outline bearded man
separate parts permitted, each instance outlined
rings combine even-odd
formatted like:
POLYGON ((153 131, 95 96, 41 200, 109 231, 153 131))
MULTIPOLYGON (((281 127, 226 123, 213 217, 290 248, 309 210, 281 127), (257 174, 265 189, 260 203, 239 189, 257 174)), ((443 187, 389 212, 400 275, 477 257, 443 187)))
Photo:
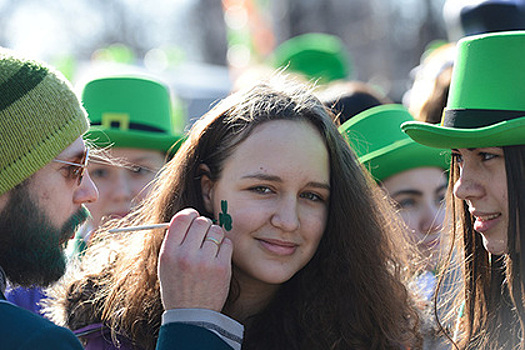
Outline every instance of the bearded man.
MULTIPOLYGON (((89 159, 89 150, 82 137, 90 126, 85 111, 69 83, 62 75, 43 63, 25 58, 12 51, 0 47, 0 350, 67 349, 83 349, 82 345, 70 330, 58 326, 40 316, 18 307, 5 300, 4 292, 7 280, 12 285, 27 286, 47 286, 59 279, 65 273, 66 263, 64 248, 68 240, 74 236, 75 230, 89 216, 84 204, 97 200, 98 192, 86 169, 89 159)), ((207 349, 221 349, 228 346, 217 334, 204 328, 171 319, 163 323, 157 345, 158 350, 171 348, 190 349, 193 339, 204 339, 208 341, 207 349)))

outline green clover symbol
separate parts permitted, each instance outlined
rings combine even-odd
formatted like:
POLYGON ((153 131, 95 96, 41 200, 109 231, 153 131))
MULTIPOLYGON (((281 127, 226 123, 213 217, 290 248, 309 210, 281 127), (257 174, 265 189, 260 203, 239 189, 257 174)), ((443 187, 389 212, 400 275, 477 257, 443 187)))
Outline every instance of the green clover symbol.
POLYGON ((223 227, 226 231, 230 231, 232 228, 232 220, 231 216, 227 213, 228 205, 226 200, 221 200, 221 208, 222 212, 220 213, 219 214, 219 225, 223 227))

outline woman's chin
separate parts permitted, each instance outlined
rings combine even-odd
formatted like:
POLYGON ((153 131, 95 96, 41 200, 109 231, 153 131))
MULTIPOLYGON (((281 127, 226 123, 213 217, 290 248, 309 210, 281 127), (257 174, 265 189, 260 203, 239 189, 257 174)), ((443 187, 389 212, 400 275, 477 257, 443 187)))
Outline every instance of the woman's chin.
POLYGON ((505 240, 497 239, 488 239, 484 236, 482 236, 483 238, 483 244, 486 250, 490 253, 494 255, 502 255, 507 253, 508 251, 507 243, 505 240))

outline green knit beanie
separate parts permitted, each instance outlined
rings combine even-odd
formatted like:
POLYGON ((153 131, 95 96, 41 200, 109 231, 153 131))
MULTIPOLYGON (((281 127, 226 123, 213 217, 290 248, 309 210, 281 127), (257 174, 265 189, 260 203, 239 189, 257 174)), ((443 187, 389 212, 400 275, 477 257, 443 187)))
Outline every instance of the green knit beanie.
POLYGON ((46 165, 79 137, 85 133, 89 126, 85 111, 81 105, 70 84, 61 73, 42 63, 25 58, 10 50, 0 47, 0 195, 5 193, 46 165))

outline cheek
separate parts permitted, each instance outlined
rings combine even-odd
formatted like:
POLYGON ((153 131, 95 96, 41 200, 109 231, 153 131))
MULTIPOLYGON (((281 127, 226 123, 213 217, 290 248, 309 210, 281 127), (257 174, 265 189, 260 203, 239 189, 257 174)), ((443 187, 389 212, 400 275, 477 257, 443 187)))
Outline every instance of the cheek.
POLYGON ((99 193, 99 197, 96 203, 101 203, 107 200, 111 197, 112 194, 119 185, 118 181, 114 181, 112 177, 104 178, 94 177, 96 178, 91 177, 93 182, 97 188, 99 193))
POLYGON ((105 198, 101 195, 100 195, 98 200, 94 202, 90 203, 86 203, 85 205, 90 212, 91 216, 95 219, 101 218, 99 217, 102 216, 105 200, 105 198))
POLYGON ((304 234, 308 240, 315 244, 315 248, 316 248, 326 228, 327 216, 327 210, 320 211, 322 212, 313 213, 302 220, 301 221, 301 226, 305 230, 304 234))
POLYGON ((61 227, 63 223, 67 220, 72 213, 72 207, 68 206, 67 203, 72 203, 70 199, 69 202, 64 198, 60 199, 55 194, 54 198, 48 191, 43 191, 38 198, 38 204, 45 214, 50 220, 52 224, 56 227, 61 227))
POLYGON ((151 187, 150 182, 154 179, 154 175, 143 178, 130 180, 130 186, 132 190, 132 197, 141 200, 147 197, 151 189, 151 187))
POLYGON ((422 231, 425 226, 425 217, 423 213, 419 210, 415 209, 411 209, 407 210, 402 210, 399 214, 405 226, 408 230, 408 233, 412 236, 413 239, 418 240, 422 238, 419 235, 426 235, 422 231))
POLYGON ((97 187, 99 194, 98 200, 93 203, 90 203, 90 205, 97 205, 97 206, 106 201, 110 198, 112 192, 116 185, 114 185, 110 183, 109 184, 105 182, 98 182, 94 181, 96 187, 97 187))
POLYGON ((506 212, 508 212, 508 191, 507 186, 505 181, 504 183, 500 183, 496 196, 499 198, 500 198, 501 203, 506 212))
POLYGON ((509 214, 508 201, 508 194, 505 190, 501 198, 501 205, 503 213, 504 211, 504 216, 506 216, 508 221, 509 214))
POLYGON ((228 232, 223 225, 223 229, 227 237, 229 237, 233 241, 253 232, 264 226, 264 222, 267 221, 263 211, 254 207, 238 205, 232 207, 232 203, 228 201, 228 209, 226 213, 221 210, 220 202, 218 205, 219 211, 215 206, 215 218, 220 221, 220 216, 228 215, 231 219, 231 230, 228 232))
POLYGON ((417 221, 417 214, 415 213, 411 210, 402 210, 398 212, 400 213, 399 214, 405 224, 412 230, 414 230, 415 224, 417 221))
POLYGON ((46 203, 46 206, 49 201, 50 201, 51 197, 48 191, 43 191, 40 196, 39 199, 40 202, 42 203, 46 203))

